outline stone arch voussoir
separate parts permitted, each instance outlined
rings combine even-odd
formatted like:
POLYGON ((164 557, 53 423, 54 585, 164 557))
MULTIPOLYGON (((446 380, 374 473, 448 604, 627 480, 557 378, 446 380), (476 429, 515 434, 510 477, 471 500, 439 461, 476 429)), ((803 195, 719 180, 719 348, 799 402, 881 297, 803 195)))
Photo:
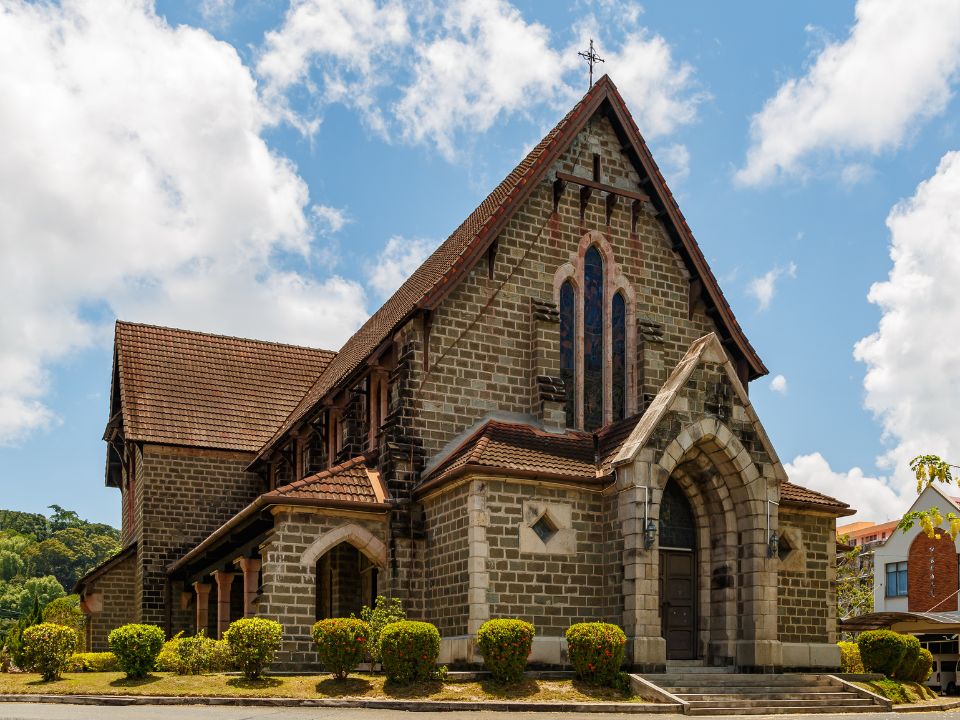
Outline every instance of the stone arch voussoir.
POLYGON ((378 567, 382 569, 387 567, 387 545, 368 530, 359 525, 351 523, 337 527, 324 533, 306 548, 301 557, 301 563, 304 567, 313 568, 321 556, 340 543, 346 542, 352 545, 378 567))

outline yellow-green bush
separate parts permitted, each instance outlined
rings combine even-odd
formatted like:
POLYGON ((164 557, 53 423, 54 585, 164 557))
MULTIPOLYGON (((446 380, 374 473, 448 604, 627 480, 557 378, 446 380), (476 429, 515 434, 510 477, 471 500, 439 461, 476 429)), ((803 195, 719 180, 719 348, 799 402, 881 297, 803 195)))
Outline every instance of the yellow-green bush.
POLYGON ((480 627, 477 636, 477 646, 484 660, 484 665, 498 683, 516 683, 522 680, 527 661, 531 651, 535 630, 533 624, 517 619, 494 619, 486 622, 480 627))
POLYGON ((405 620, 388 624, 383 628, 380 639, 382 664, 389 680, 398 683, 405 683, 430 679, 435 672, 440 648, 440 637, 437 628, 429 623, 405 620))
POLYGON ((42 623, 26 628, 23 633, 25 668, 40 673, 45 681, 57 680, 67 665, 67 660, 77 647, 77 635, 74 628, 52 623, 42 623))
POLYGON ((857 643, 864 668, 869 672, 877 672, 890 677, 898 667, 908 648, 908 641, 901 634, 888 630, 872 630, 861 633, 857 639, 857 643))
POLYGON ((368 650, 371 633, 370 625, 365 621, 354 618, 329 618, 317 622, 312 629, 312 636, 317 646, 318 655, 324 670, 331 673, 338 679, 344 679, 360 664, 368 650))
POLYGON ((865 673, 865 669, 861 659, 858 645, 853 642, 841 642, 837 643, 839 647, 841 656, 841 670, 845 673, 865 673))
POLYGON ((257 679, 272 662, 275 652, 280 648, 283 631, 281 623, 264 618, 243 618, 232 623, 223 637, 230 649, 230 655, 237 668, 249 679, 257 679))
POLYGON ((89 652, 87 653, 75 653, 68 658, 66 672, 115 672, 119 669, 116 656, 111 652, 89 652))
POLYGON ((154 625, 142 624, 128 624, 112 630, 107 638, 111 650, 117 659, 120 670, 126 673, 128 678, 140 678, 144 677, 155 668, 157 657, 164 646, 164 633, 162 629, 154 625))

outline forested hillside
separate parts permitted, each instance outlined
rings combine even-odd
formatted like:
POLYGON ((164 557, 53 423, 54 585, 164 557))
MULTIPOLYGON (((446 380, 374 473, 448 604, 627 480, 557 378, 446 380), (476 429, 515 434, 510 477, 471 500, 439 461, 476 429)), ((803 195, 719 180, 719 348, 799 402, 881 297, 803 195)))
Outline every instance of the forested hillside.
POLYGON ((80 518, 77 513, 51 504, 52 515, 48 516, 0 509, 0 618, 14 618, 31 610, 36 596, 41 608, 51 600, 70 593, 77 579, 104 560, 120 550, 120 532, 107 524, 89 522, 80 518))

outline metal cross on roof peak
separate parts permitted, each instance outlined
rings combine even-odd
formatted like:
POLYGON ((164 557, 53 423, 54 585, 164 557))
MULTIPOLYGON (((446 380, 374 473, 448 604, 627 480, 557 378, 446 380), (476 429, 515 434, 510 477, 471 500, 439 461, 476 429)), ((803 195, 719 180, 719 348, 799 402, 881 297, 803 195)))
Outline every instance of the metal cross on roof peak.
POLYGON ((592 88, 593 82, 593 67, 595 63, 601 63, 606 62, 594 51, 594 42, 591 37, 588 51, 577 52, 579 56, 587 60, 589 68, 589 87, 592 88))

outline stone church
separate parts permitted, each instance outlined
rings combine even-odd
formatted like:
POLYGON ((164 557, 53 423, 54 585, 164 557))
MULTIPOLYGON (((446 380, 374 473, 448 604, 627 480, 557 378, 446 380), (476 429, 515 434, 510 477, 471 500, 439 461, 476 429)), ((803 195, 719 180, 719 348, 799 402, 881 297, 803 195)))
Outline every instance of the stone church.
POLYGON ((238 617, 257 615, 281 621, 286 633, 276 667, 311 668, 317 661, 309 630, 316 619, 356 612, 379 594, 400 598, 409 616, 436 624, 442 635, 442 662, 466 666, 479 660, 473 643, 478 627, 492 617, 519 617, 537 624, 532 661, 553 666, 565 662, 564 630, 573 622, 606 621, 625 628, 631 666, 653 671, 681 659, 750 670, 836 667, 835 518, 854 513, 845 503, 790 483, 749 399, 749 383, 768 372, 736 319, 613 81, 604 76, 439 247, 337 352, 120 322, 116 325, 105 483, 121 492, 124 550, 78 581, 92 648, 103 649, 109 629, 132 620, 216 636, 238 617))

